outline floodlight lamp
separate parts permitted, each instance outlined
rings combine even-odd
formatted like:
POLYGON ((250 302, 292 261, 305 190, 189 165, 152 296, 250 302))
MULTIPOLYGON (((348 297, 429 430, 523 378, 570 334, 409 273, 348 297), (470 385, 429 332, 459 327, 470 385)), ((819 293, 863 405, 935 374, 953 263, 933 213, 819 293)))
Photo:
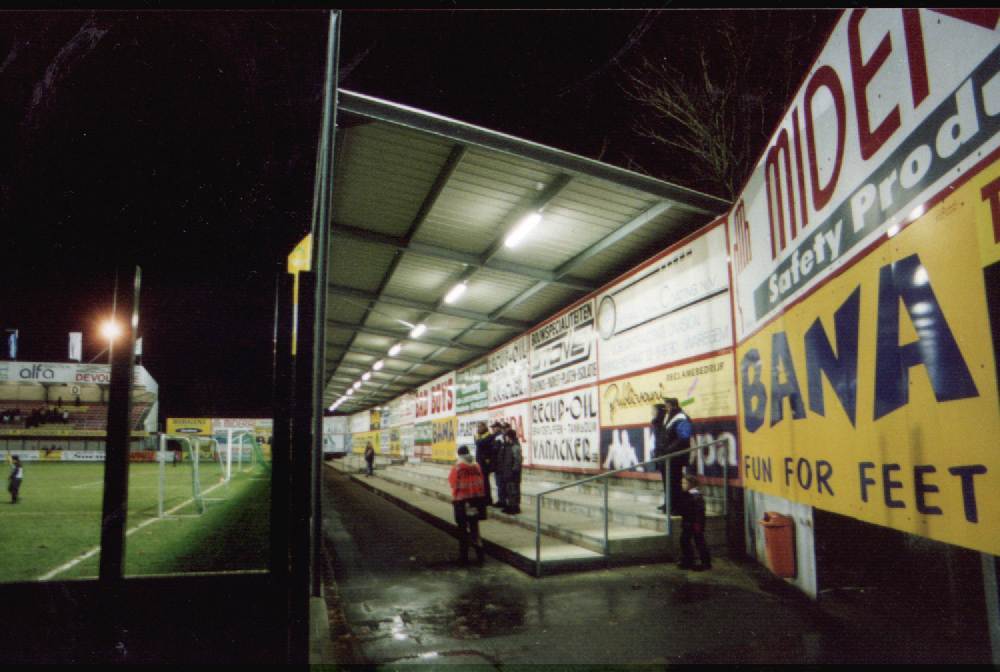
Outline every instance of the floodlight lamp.
POLYGON ((384 364, 383 360, 379 360, 374 363, 372 368, 376 371, 380 370, 383 366, 384 364))
POLYGON ((394 356, 398 355, 402 348, 402 344, 397 343, 391 347, 388 352, 388 356, 394 356))
POLYGON ((113 341, 120 336, 122 331, 120 325, 116 322, 110 319, 101 324, 101 333, 103 337, 109 341, 113 341))
POLYGON ((467 288, 467 284, 464 280, 463 282, 456 284, 447 294, 444 299, 445 304, 453 304, 463 295, 467 288))
POLYGON ((509 233, 504 242, 505 246, 509 248, 513 248, 520 244, 532 229, 541 221, 542 217, 540 212, 534 211, 521 220, 519 224, 509 233))
POLYGON ((420 323, 413 328, 410 332, 410 337, 415 339, 418 338, 425 333, 427 328, 424 323, 420 323))

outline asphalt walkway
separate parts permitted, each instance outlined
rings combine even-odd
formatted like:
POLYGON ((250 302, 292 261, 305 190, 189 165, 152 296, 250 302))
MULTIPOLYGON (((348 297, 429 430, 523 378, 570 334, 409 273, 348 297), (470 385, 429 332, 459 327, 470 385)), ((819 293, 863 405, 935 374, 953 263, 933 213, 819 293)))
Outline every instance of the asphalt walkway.
POLYGON ((535 578, 490 555, 483 567, 458 565, 458 541, 445 530, 363 486, 363 480, 326 468, 323 506, 326 547, 331 562, 325 592, 330 622, 329 645, 315 660, 333 664, 362 664, 388 670, 411 664, 471 664, 497 668, 521 664, 615 665, 697 663, 742 664, 792 664, 901 662, 896 651, 884 646, 882 635, 851 622, 850 614, 835 617, 783 585, 754 563, 742 564, 718 557, 709 572, 689 572, 663 562, 535 578))

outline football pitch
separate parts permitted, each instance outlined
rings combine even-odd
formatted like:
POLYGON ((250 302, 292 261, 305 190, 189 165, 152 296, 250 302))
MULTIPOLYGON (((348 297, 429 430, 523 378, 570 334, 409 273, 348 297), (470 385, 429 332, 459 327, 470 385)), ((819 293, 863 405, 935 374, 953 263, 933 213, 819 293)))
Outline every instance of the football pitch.
MULTIPOLYGON (((164 518, 159 517, 160 469, 156 463, 130 463, 124 570, 126 576, 188 572, 233 571, 266 568, 268 555, 270 492, 270 476, 260 468, 238 472, 235 464, 231 481, 222 483, 220 467, 209 461, 200 465, 200 489, 206 507, 200 515, 193 498, 192 467, 187 463, 165 466, 164 518)), ((24 478, 18 503, 12 505, 6 489, 0 502, 0 582, 93 578, 98 575, 103 489, 103 463, 27 462, 24 466, 24 478)))

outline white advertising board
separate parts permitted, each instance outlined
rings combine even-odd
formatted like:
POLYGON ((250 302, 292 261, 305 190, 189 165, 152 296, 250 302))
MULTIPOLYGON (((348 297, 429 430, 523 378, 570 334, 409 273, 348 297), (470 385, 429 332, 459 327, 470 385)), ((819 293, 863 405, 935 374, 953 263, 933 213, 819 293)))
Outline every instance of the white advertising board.
POLYGON ((600 465, 600 450, 598 389, 595 385, 568 392, 531 400, 531 464, 536 465, 570 468, 595 469, 600 465))
POLYGON ((470 447, 470 452, 475 453, 475 436, 477 431, 477 427, 480 422, 484 422, 489 423, 489 412, 485 410, 470 413, 460 414, 458 417, 458 427, 456 437, 456 442, 457 446, 465 445, 470 447))
POLYGON ((563 313, 529 334, 530 344, 530 390, 532 396, 547 394, 597 381, 597 358, 596 335, 593 300, 589 300, 563 313))
POLYGON ((490 408, 529 398, 530 372, 528 338, 523 336, 488 356, 488 398, 490 408))
POLYGON ((396 398, 388 404, 389 408, 390 427, 397 427, 414 424, 416 417, 416 393, 408 393, 396 398))
POLYGON ((597 297, 598 360, 601 379, 605 380, 665 365, 675 361, 731 347, 732 341, 725 227, 717 226, 678 248, 671 250, 608 289, 597 297))
POLYGON ((371 431, 370 421, 371 420, 369 411, 365 410, 351 415, 349 423, 350 425, 350 433, 355 434, 371 431))
POLYGON ((455 395, 454 372, 449 372, 418 388, 416 395, 416 422, 422 422, 455 416, 455 395))

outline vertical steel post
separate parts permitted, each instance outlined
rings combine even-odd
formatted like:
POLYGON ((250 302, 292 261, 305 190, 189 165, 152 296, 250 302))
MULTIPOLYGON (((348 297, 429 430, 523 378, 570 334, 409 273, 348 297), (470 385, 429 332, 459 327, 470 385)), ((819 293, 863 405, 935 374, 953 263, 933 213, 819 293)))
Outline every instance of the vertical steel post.
MULTIPOLYGON (((290 527, 290 581, 289 586, 290 662, 294 664, 308 664, 309 646, 309 603, 311 580, 311 533, 310 516, 312 497, 313 401, 313 360, 315 305, 312 300, 300 300, 298 307, 298 323, 294 361, 295 377, 292 410, 292 425, 290 491, 292 521, 290 527)), ((314 273, 301 271, 299 277, 300 297, 313 297, 316 290, 316 277, 314 273)))
MULTIPOLYGON (((270 550, 269 568, 277 595, 283 598, 285 608, 288 609, 290 567, 289 566, 290 482, 291 402, 294 377, 291 349, 293 318, 292 279, 281 265, 276 280, 274 319, 272 400, 273 412, 271 471, 270 550)), ((285 647, 283 658, 290 663, 290 657, 287 649, 290 638, 289 630, 279 644, 285 647)), ((256 458, 257 450, 251 453, 256 458)))
POLYGON ((536 577, 541 577, 540 547, 541 545, 540 539, 541 525, 542 494, 541 495, 536 496, 536 577))
POLYGON ((985 604, 987 612, 987 620, 991 645, 992 663, 1000 666, 1000 595, 998 595, 998 573, 997 558, 991 554, 981 553, 981 562, 984 580, 985 604))
POLYGON ((118 281, 119 276, 124 276, 128 271, 123 267, 116 272, 114 320, 124 318, 120 345, 111 348, 111 377, 109 397, 103 498, 99 576, 101 582, 118 583, 123 576, 128 487, 131 399, 136 331, 138 327, 139 294, 141 283, 141 268, 135 266, 132 287, 123 286, 118 281))
POLYGON ((323 566, 322 511, 322 442, 323 432, 325 372, 326 293, 330 216, 333 188, 334 145, 338 67, 340 11, 331 11, 329 19, 322 121, 313 210, 311 268, 316 277, 313 349, 313 435, 312 528, 312 570, 311 593, 315 598, 321 596, 321 570, 323 566))
POLYGON ((610 557, 609 530, 609 478, 603 478, 604 486, 603 490, 604 510, 604 543, 603 548, 606 566, 610 557))

